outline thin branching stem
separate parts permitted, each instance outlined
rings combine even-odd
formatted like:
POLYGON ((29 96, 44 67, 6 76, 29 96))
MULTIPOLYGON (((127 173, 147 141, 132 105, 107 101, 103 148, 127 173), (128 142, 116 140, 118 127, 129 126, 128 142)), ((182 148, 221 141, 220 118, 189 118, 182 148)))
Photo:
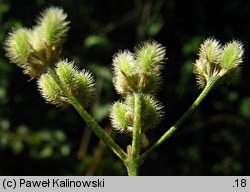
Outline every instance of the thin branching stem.
POLYGON ((140 156, 140 160, 143 161, 154 151, 167 139, 180 127, 183 123, 193 112, 201 102, 206 96, 207 94, 212 88, 215 84, 217 80, 218 79, 211 79, 207 84, 206 86, 200 94, 199 96, 190 107, 181 117, 173 126, 169 128, 163 136, 157 141, 146 151, 140 156))

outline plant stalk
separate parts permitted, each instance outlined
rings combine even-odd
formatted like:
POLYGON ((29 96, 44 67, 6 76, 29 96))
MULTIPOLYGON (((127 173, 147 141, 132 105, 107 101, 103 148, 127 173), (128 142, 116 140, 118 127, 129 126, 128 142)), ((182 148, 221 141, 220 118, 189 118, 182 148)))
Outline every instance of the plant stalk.
POLYGON ((139 93, 134 93, 135 104, 134 107, 134 118, 133 129, 132 146, 131 156, 132 158, 136 158, 139 157, 140 153, 140 142, 141 128, 141 94, 139 93))
POLYGON ((141 123, 141 94, 136 92, 134 92, 134 114, 133 133, 132 140, 131 155, 130 155, 125 163, 128 173, 129 176, 137 176, 139 173, 139 168, 141 164, 138 160, 140 155, 140 142, 141 128, 142 130, 141 123))
POLYGON ((139 158, 129 158, 126 162, 125 160, 126 169, 127 167, 128 176, 138 176, 139 174, 139 169, 141 165, 141 161, 137 159, 139 158))
POLYGON ((154 151, 167 139, 180 127, 183 123, 193 112, 198 106, 215 84, 216 84, 217 80, 218 79, 211 79, 207 84, 203 90, 198 97, 190 107, 180 118, 172 127, 170 127, 168 131, 157 141, 146 151, 141 155, 140 160, 143 161, 154 151))

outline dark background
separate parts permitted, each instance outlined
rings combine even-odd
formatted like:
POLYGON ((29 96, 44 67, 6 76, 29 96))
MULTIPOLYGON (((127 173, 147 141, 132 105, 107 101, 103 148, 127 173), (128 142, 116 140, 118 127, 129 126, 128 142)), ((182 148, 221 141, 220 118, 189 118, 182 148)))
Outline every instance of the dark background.
MULTIPOLYGON (((189 107, 199 94, 192 68, 201 42, 208 37, 213 37, 219 40, 223 44, 234 39, 239 40, 244 44, 245 54, 240 77, 229 86, 220 86, 211 91, 196 111, 180 129, 147 159, 141 169, 141 175, 250 175, 250 169, 250 132, 249 55, 249 31, 250 1, 236 0, 185 1, 181 0, 126 0, 122 1, 112 0, 107 1, 95 0, 58 0, 50 1, 40 0, 30 1, 8 0, 0 0, 0 41, 1 45, 0 54, 0 175, 126 175, 126 169, 112 152, 100 145, 97 136, 89 134, 85 124, 73 108, 62 110, 51 105, 46 104, 38 92, 35 80, 30 81, 29 77, 22 74, 21 69, 7 61, 2 44, 12 27, 22 25, 30 28, 39 14, 43 9, 52 5, 62 7, 68 15, 71 27, 67 40, 64 45, 63 57, 74 61, 79 67, 91 70, 95 76, 98 90, 94 104, 89 110, 106 130, 111 130, 108 115, 109 106, 112 102, 119 99, 112 85, 112 77, 111 70, 112 56, 120 49, 128 49, 132 51, 134 46, 141 41, 152 38, 166 46, 168 60, 163 74, 165 82, 157 98, 164 103, 165 117, 160 126, 148 133, 151 143, 157 140, 189 107), (88 149, 84 154, 84 147, 88 149)), ((128 136, 117 134, 114 138, 124 149, 130 140, 128 136)))

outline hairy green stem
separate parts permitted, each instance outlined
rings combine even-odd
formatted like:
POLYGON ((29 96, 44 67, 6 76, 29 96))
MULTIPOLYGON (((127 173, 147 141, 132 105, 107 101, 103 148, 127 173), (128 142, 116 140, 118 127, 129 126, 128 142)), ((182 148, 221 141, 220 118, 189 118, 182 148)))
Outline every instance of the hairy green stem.
POLYGON ((125 160, 126 169, 127 167, 128 176, 138 176, 139 174, 139 169, 141 165, 141 161, 137 158, 129 158, 129 160, 128 158, 126 162, 125 160))
POLYGON ((217 81, 217 79, 211 79, 207 84, 206 86, 200 94, 199 96, 194 102, 191 106, 181 117, 162 137, 156 142, 146 151, 141 155, 140 160, 143 161, 154 151, 167 139, 180 127, 183 123, 192 113, 206 96, 209 91, 210 91, 217 81))
POLYGON ((134 105, 134 118, 133 129, 132 146, 131 156, 132 158, 136 158, 139 157, 140 153, 140 144, 141 126, 141 94, 139 93, 134 93, 134 100, 135 104, 134 105))
POLYGON ((115 142, 98 124, 93 118, 93 117, 89 115, 79 102, 65 87, 60 80, 53 67, 49 66, 48 68, 48 72, 58 85, 62 91, 64 95, 68 98, 70 102, 78 112, 83 119, 96 135, 113 151, 120 159, 124 161, 127 159, 127 155, 115 142))
POLYGON ((141 94, 135 92, 134 95, 134 116, 133 131, 132 142, 131 155, 127 161, 126 164, 129 176, 137 176, 139 172, 140 162, 139 164, 138 159, 140 155, 140 142, 141 128, 142 130, 141 123, 141 94))

